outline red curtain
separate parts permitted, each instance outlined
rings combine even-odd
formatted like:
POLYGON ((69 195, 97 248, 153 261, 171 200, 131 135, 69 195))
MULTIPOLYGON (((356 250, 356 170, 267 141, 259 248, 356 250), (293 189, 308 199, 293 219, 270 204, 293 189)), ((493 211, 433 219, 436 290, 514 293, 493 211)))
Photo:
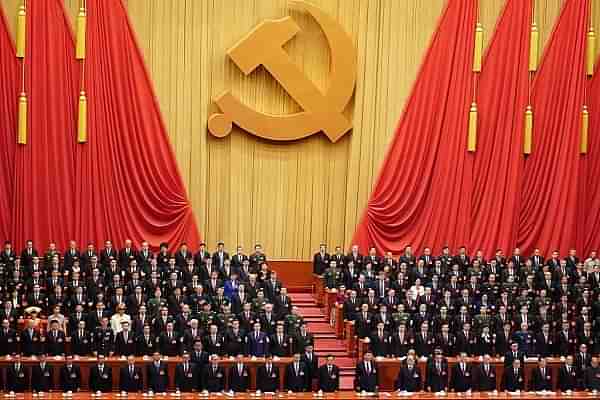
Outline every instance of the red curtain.
POLYGON ((518 150, 523 148, 523 113, 527 105, 529 82, 528 66, 530 29, 532 5, 530 0, 508 0, 500 17, 484 58, 481 72, 478 83, 478 114, 479 118, 477 150, 474 154, 473 189, 471 211, 471 235, 469 247, 472 251, 482 249, 487 257, 491 256, 496 248, 513 249, 516 243, 516 231, 514 227, 518 224, 521 187, 515 182, 520 182, 523 165, 523 152, 518 150))
POLYGON ((527 253, 537 246, 545 253, 557 249, 564 253, 576 246, 578 195, 579 151, 581 127, 581 111, 584 103, 586 34, 588 29, 590 5, 589 0, 566 1, 547 46, 533 85, 532 102, 534 116, 533 145, 532 154, 526 158, 521 187, 522 192, 517 245, 527 253))
POLYGON ((14 155, 16 143, 16 126, 17 104, 20 77, 18 63, 15 54, 15 50, 1 6, 0 7, 0 132, 0 189, 0 234, 0 238, 9 238, 11 233, 13 184, 14 172, 14 155))
POLYGON ((596 68, 594 75, 588 85, 588 104, 590 121, 589 130, 588 153, 580 157, 582 161, 581 167, 579 185, 581 198, 579 202, 579 220, 577 225, 580 229, 578 233, 578 249, 584 249, 584 255, 588 255, 590 251, 600 249, 600 234, 598 234, 598 227, 600 227, 600 186, 598 182, 600 175, 600 68, 596 68))
POLYGON ((184 241, 196 246, 199 237, 194 216, 183 184, 140 49, 136 41, 122 0, 87 0, 87 55, 85 67, 85 80, 88 99, 88 143, 77 147, 77 156, 75 209, 77 213, 76 235, 80 240, 110 238, 119 243, 128 237, 136 242, 147 240, 154 246, 165 240, 173 247, 184 241))
POLYGON ((416 247, 431 246, 438 248, 447 243, 455 247, 467 243, 470 236, 470 206, 472 159, 466 152, 467 115, 472 98, 473 88, 472 68, 476 14, 476 1, 449 1, 437 28, 385 159, 366 210, 354 236, 354 242, 365 248, 374 244, 379 251, 390 250, 398 253, 408 243, 416 247))
POLYGON ((28 143, 17 147, 15 158, 15 176, 12 237, 19 249, 27 239, 33 239, 39 249, 45 247, 49 241, 55 240, 59 246, 65 246, 67 241, 73 237, 75 219, 73 194, 75 174, 76 112, 79 76, 74 51, 74 42, 61 0, 37 0, 28 2, 27 20, 26 82, 29 103, 28 116, 28 143))

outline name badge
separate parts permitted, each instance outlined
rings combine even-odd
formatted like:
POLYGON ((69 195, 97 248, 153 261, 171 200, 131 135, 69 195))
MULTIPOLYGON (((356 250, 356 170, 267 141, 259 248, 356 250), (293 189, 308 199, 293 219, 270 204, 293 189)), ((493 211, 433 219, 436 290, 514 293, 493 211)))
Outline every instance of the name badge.
POLYGON ((263 340, 259 340, 259 342, 257 343, 262 344, 263 342, 263 340))
POLYGON ((107 374, 103 374, 102 377, 104 379, 108 379, 108 375, 107 374))
POLYGON ((130 338, 128 341, 129 344, 132 344, 133 342, 132 338, 131 340, 130 338))
POLYGON ((159 375, 165 375, 165 372, 161 370, 159 373, 159 375))
POLYGON ((13 341, 13 339, 9 338, 7 341, 7 343, 12 343, 13 341))
POLYGON ((88 343, 88 340, 87 339, 83 339, 83 343, 86 344, 88 343))
POLYGON ((242 375, 245 377, 249 376, 248 375, 248 374, 245 370, 242 375))
POLYGON ((20 378, 24 378, 25 377, 24 373, 19 373, 18 377, 20 378))
POLYGON ((37 337, 33 337, 33 342, 37 342, 38 340, 38 338, 37 337))
POLYGON ((304 376, 304 372, 300 371, 299 375, 302 376, 304 376))
POLYGON ((63 341, 62 337, 61 339, 60 337, 57 341, 58 343, 62 343, 63 341))
POLYGON ((50 373, 49 372, 45 372, 44 375, 45 377, 49 377, 50 375, 50 373))
POLYGON ((471 373, 467 372, 466 371, 465 376, 470 376, 470 374, 471 373))
POLYGON ((78 376, 74 373, 71 373, 70 376, 71 379, 74 379, 78 376))
POLYGON ((220 347, 221 345, 222 344, 218 343, 217 342, 216 347, 220 347))
POLYGON ((188 373, 187 376, 188 378, 192 378, 193 376, 193 374, 192 373, 188 373))
POLYGON ((176 342, 178 341, 174 340, 170 343, 174 345, 178 343, 176 342))
POLYGON ((224 376, 220 373, 219 372, 216 376, 218 377, 216 378, 221 378, 224 376))
POLYGON ((139 377, 136 373, 136 375, 134 375, 134 379, 137 380, 139 379, 139 377))
POLYGON ((271 378, 276 378, 276 374, 274 373, 272 373, 271 378))
POLYGON ((413 376, 413 378, 419 378, 419 376, 416 372, 413 376))

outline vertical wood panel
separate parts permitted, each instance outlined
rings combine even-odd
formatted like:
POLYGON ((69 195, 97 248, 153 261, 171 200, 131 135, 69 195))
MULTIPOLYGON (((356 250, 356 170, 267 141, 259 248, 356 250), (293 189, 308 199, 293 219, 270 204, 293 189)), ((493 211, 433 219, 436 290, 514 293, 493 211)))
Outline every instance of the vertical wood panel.
MULTIPOLYGON (((210 248, 219 240, 224 240, 230 249, 241 243, 247 250, 256 242, 261 242, 270 256, 277 258, 308 258, 321 241, 348 247, 355 227, 365 206, 393 133, 446 0, 311 0, 339 21, 358 46, 358 77, 355 98, 346 114, 354 120, 354 131, 333 145, 322 134, 290 144, 275 144, 253 138, 237 128, 226 139, 215 139, 207 134, 206 122, 214 107, 209 99, 227 89, 244 102, 258 110, 278 114, 300 111, 299 107, 262 67, 246 78, 226 56, 225 51, 257 24, 267 18, 279 18, 290 14, 303 30, 285 46, 292 59, 319 88, 326 90, 329 80, 329 54, 323 33, 311 17, 289 7, 288 0, 125 0, 140 45, 144 54, 182 174, 202 232, 210 248)), ((536 0, 537 20, 543 45, 549 36, 563 0, 536 0)), ((504 0, 480 0, 480 18, 485 30, 485 45, 489 42, 504 0)), ((0 0, 13 30, 17 0, 0 0)), ((64 0, 71 17, 76 14, 78 0, 64 0)), ((594 0, 594 21, 600 30, 600 8, 594 0)))

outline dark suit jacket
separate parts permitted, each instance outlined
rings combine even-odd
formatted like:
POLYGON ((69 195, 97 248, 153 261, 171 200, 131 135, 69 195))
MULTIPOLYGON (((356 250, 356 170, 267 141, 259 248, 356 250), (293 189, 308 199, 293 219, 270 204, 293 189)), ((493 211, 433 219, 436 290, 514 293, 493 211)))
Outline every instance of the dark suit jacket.
POLYGON ((374 361, 371 361, 371 368, 370 373, 367 373, 367 370, 365 366, 365 362, 363 361, 356 364, 355 379, 355 387, 358 391, 375 392, 378 387, 378 373, 376 365, 374 361))
POLYGON ((400 369, 400 370, 396 379, 395 384, 395 389, 410 392, 417 392, 422 390, 422 378, 421 373, 418 367, 413 367, 411 371, 405 366, 400 369))
POLYGON ((54 386, 53 382, 54 370, 46 361, 43 371, 40 364, 36 364, 32 366, 31 371, 31 381, 32 391, 37 392, 49 392, 54 386))
POLYGON ((507 391, 513 392, 517 390, 524 390, 524 374, 523 372, 524 368, 519 368, 517 375, 511 365, 511 367, 505 368, 503 378, 503 389, 507 391))
POLYGON ((143 376, 142 371, 140 367, 134 366, 134 374, 130 374, 129 368, 128 364, 120 368, 120 373, 119 390, 129 392, 138 392, 143 391, 143 376))
POLYGON ((117 333, 115 341, 115 355, 123 355, 125 356, 134 355, 136 350, 136 341, 135 334, 129 330, 127 341, 124 340, 124 336, 122 332, 117 333))
POLYGON ((100 391, 103 392, 108 392, 112 391, 112 369, 106 364, 104 364, 103 367, 102 373, 101 373, 98 365, 94 365, 90 370, 89 381, 89 387, 92 392, 100 391))
POLYGON ((483 364, 479 364, 477 367, 476 381, 475 387, 480 391, 490 391, 497 390, 496 377, 496 370, 494 365, 490 364, 489 369, 487 375, 483 364))
POLYGON ((24 356, 38 355, 41 354, 42 348, 41 336, 38 332, 34 330, 32 337, 27 329, 21 332, 20 342, 21 344, 21 351, 24 356))
POLYGON ((80 367, 74 364, 72 366, 71 370, 69 371, 66 364, 61 367, 60 372, 60 384, 62 392, 71 391, 75 392, 79 390, 81 386, 81 374, 80 367))
POLYGON ((303 362, 299 362, 297 374, 293 363, 286 365, 285 381, 285 385, 286 389, 295 392, 302 392, 307 391, 308 387, 308 382, 309 374, 308 370, 306 366, 303 362))
POLYGON ((463 371, 457 362, 452 368, 452 378, 450 387, 457 392, 464 392, 472 388, 473 384, 473 375, 472 371, 473 369, 471 365, 467 363, 465 366, 465 370, 463 371))
POLYGON ((18 372, 15 368, 14 364, 6 369, 6 385, 7 391, 23 392, 29 389, 29 372, 27 368, 21 363, 18 372))
POLYGON ((546 365, 545 371, 545 375, 543 376, 539 367, 534 368, 531 373, 531 378, 529 384, 529 389, 533 391, 552 390, 552 382, 551 369, 546 365))
POLYGON ((155 393, 159 393, 166 392, 168 388, 168 382, 169 382, 167 365, 163 362, 160 362, 158 369, 154 363, 152 362, 146 366, 147 372, 147 376, 148 388, 153 390, 155 393))
POLYGON ((240 375, 237 363, 234 364, 232 364, 229 370, 228 380, 229 384, 229 389, 235 392, 246 392, 250 386, 250 373, 248 367, 244 364, 242 367, 242 372, 240 375))
POLYGON ((224 390, 225 384, 225 372, 223 367, 219 365, 215 371, 212 365, 209 364, 205 367, 204 372, 202 375, 203 379, 203 388, 210 392, 219 392, 224 390))
POLYGON ((322 365, 318 370, 317 376, 319 383, 319 390, 322 390, 324 392, 334 392, 339 390, 339 380, 340 382, 339 368, 335 365, 332 366, 331 373, 329 373, 327 365, 322 365))
POLYGON ((194 390, 200 389, 198 382, 199 378, 199 373, 196 366, 190 362, 188 364, 188 368, 186 372, 184 369, 184 364, 182 363, 177 364, 175 368, 175 386, 179 391, 184 392, 190 392, 194 390))
POLYGON ((573 364, 570 369, 570 374, 567 370, 564 364, 560 367, 559 372, 558 383, 558 387, 561 391, 572 390, 576 390, 578 385, 577 386, 578 380, 578 376, 576 367, 573 364))
POLYGON ((263 392, 276 392, 279 388, 279 369, 276 365, 271 365, 270 373, 267 373, 266 365, 261 365, 257 370, 257 388, 263 392))
POLYGON ((255 332, 250 332, 246 337, 246 355, 259 357, 263 357, 269 350, 269 343, 267 335, 263 332, 259 333, 258 341, 255 337, 255 332))
POLYGON ((426 376, 426 386, 431 392, 448 391, 448 365, 446 360, 443 360, 441 366, 441 370, 438 370, 434 361, 433 360, 427 363, 426 376))
POLYGON ((57 332, 55 337, 53 332, 49 331, 46 335, 45 341, 46 353, 50 356, 65 355, 65 343, 66 337, 64 332, 60 331, 57 332))

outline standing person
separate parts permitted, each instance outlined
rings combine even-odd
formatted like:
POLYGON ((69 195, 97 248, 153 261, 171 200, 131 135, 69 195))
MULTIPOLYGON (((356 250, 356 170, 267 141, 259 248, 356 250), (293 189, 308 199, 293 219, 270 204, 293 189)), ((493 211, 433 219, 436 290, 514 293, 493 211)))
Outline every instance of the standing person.
POLYGON ((42 353, 39 357, 39 363, 32 367, 31 376, 31 384, 33 392, 49 392, 53 387, 53 369, 46 361, 46 355, 42 353))
POLYGON ((447 361, 439 350, 435 350, 434 360, 428 362, 426 372, 426 383, 427 391, 436 393, 439 392, 448 392, 448 365, 447 361))
POLYGON ((158 352, 154 352, 152 357, 152 361, 147 367, 147 375, 148 389, 156 393, 164 393, 167 391, 169 379, 167 365, 161 361, 161 354, 158 352))
POLYGON ((308 385, 308 371, 307 367, 305 363, 301 362, 301 355, 298 353, 294 353, 292 363, 286 367, 285 384, 287 390, 293 392, 303 392, 307 391, 308 385))
POLYGON ((19 393, 27 391, 29 388, 29 374, 26 367, 21 363, 21 356, 17 354, 13 359, 12 365, 7 368, 6 373, 6 387, 7 391, 19 393))
POLYGON ((223 367, 219 365, 219 357, 216 355, 212 355, 210 358, 210 362, 208 366, 207 366, 203 375, 204 381, 204 389, 211 393, 216 393, 224 391, 225 377, 225 373, 223 367))
POLYGON ((141 368, 135 365, 135 357, 131 355, 127 359, 127 365, 120 368, 120 372, 119 389, 122 392, 139 392, 143 391, 143 376, 141 368))
POLYGON ((198 389, 198 380, 200 376, 201 372, 197 371, 196 367, 191 363, 190 358, 190 354, 186 352, 182 357, 182 362, 176 365, 175 370, 175 387, 177 391, 184 392, 191 392, 198 389))
POLYGON ((326 358, 326 364, 320 367, 318 371, 318 378, 319 390, 326 392, 335 392, 339 390, 339 368, 335 364, 335 359, 333 355, 329 354, 326 358))
POLYGON ((66 358, 66 362, 64 366, 60 370, 60 384, 62 392, 76 392, 80 390, 81 384, 81 371, 78 365, 73 364, 73 356, 69 354, 66 358))
POLYGON ((520 391, 524 390, 524 379, 523 368, 521 368, 521 362, 519 358, 513 359, 511 367, 505 368, 503 379, 503 387, 505 391, 512 392, 520 391))
POLYGON ((377 368, 373 359, 373 352, 367 351, 363 357, 363 361, 356 365, 355 382, 355 389, 360 392, 377 392, 378 388, 378 373, 377 368))
POLYGON ((105 356, 101 354, 98 357, 98 363, 90 369, 89 383, 89 387, 92 392, 102 392, 106 393, 112 391, 112 371, 111 367, 105 364, 105 356))
POLYGON ((490 354, 483 354, 483 361, 478 367, 476 381, 476 386, 478 390, 482 392, 487 391, 492 391, 497 390, 496 373, 495 366, 491 362, 491 358, 490 354))
POLYGON ((250 376, 248 367, 245 364, 243 360, 243 354, 239 352, 236 356, 236 362, 229 369, 229 374, 228 379, 229 385, 229 389, 234 392, 238 393, 245 392, 249 389, 250 385, 250 376))
POLYGON ((541 391, 552 391, 552 378, 550 368, 548 368, 546 358, 540 356, 537 366, 531 371, 530 386, 530 390, 538 392, 541 391))
POLYGON ((265 364, 259 367, 257 371, 257 389, 264 393, 273 392, 277 392, 279 388, 279 370, 273 363, 273 357, 271 354, 267 354, 265 358, 265 364))
POLYGON ((417 366, 413 357, 407 357, 406 361, 406 365, 402 366, 399 372, 395 382, 395 386, 396 390, 408 392, 412 393, 422 391, 422 379, 421 374, 417 366))

